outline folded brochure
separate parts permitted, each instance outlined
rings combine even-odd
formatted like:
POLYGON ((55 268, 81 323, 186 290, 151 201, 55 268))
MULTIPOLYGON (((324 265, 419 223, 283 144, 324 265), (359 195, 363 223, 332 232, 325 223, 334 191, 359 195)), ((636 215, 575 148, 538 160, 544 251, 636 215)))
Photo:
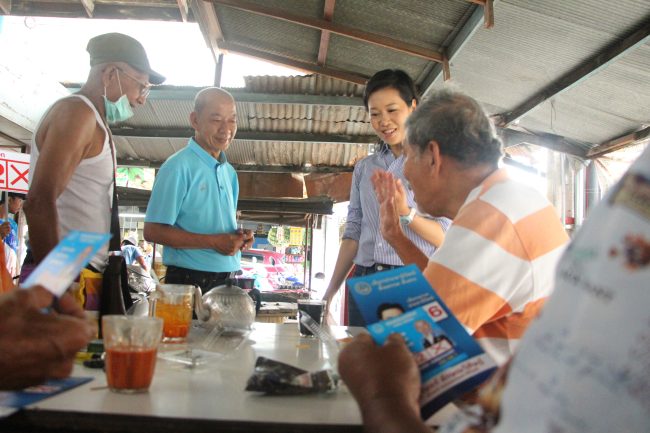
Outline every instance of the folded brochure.
POLYGON ((0 416, 5 416, 9 415, 15 410, 37 402, 93 380, 93 377, 69 377, 71 378, 50 380, 39 385, 30 387, 17 391, 0 391, 0 416))
POLYGON ((448 403, 484 382, 497 366, 453 315, 415 265, 349 279, 350 292, 357 304, 366 323, 368 331, 378 344, 383 344, 390 334, 397 333, 403 336, 420 370, 422 384, 420 404, 422 418, 426 419, 448 403))
POLYGON ((107 243, 111 236, 110 234, 72 231, 53 249, 28 277, 22 285, 23 289, 37 285, 41 285, 58 298, 64 293, 97 251, 107 243))

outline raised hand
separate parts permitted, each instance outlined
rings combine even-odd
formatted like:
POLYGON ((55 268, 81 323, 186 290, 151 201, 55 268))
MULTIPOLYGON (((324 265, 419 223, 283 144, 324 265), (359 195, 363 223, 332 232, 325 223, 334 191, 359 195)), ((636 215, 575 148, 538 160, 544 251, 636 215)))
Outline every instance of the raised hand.
MULTIPOLYGON (((399 189, 401 190, 401 194, 405 197, 405 192, 400 183, 398 184, 393 175, 384 171, 377 171, 372 175, 371 179, 379 204, 380 210, 379 214, 380 220, 380 230, 383 238, 390 242, 393 239, 402 234, 402 229, 399 220, 400 214, 397 207, 398 200, 401 200, 399 189)), ((408 214, 408 205, 407 210, 404 214, 408 214)))

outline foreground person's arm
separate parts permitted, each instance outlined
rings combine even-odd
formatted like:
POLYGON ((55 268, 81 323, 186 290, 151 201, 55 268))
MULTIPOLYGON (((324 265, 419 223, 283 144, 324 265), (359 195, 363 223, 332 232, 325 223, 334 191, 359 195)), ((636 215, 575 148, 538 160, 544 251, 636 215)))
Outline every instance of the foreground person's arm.
POLYGON ((343 349, 339 358, 339 373, 358 403, 362 415, 365 431, 375 433, 417 433, 422 432, 431 433, 431 429, 421 420, 418 401, 420 390, 420 375, 416 364, 402 337, 396 334, 391 335, 383 346, 377 346, 369 335, 361 334, 343 349))
POLYGON ((53 296, 41 286, 27 290, 17 289, 0 297, 0 389, 19 389, 27 386, 39 384, 48 379, 64 378, 69 376, 72 370, 76 352, 87 345, 94 334, 94 329, 84 318, 84 313, 69 294, 58 299, 57 312, 45 313, 41 310, 52 305, 53 296))
POLYGON ((326 302, 326 311, 329 311, 332 301, 347 276, 352 268, 353 264, 353 260, 356 255, 358 248, 358 241, 351 239, 343 239, 340 246, 337 259, 331 279, 323 298, 326 302))

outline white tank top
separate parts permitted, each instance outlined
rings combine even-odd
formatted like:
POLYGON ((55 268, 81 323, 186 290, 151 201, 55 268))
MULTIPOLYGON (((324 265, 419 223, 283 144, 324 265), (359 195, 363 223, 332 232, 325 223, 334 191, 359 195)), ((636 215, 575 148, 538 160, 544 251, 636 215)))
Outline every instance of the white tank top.
MULTIPOLYGON (((56 204, 59 221, 59 233, 62 238, 73 230, 103 233, 110 233, 110 223, 113 192, 113 176, 114 164, 109 136, 99 112, 86 96, 76 94, 69 96, 78 98, 85 102, 94 112, 98 124, 106 134, 102 150, 99 155, 89 158, 83 159, 77 167, 64 191, 58 198, 56 204)), ((101 250, 90 262, 98 271, 103 271, 106 265, 108 257, 108 247, 101 250)), ((30 162, 30 173, 33 173, 39 157, 39 151, 35 141, 37 133, 32 137, 32 144, 30 162)), ((37 132, 44 116, 36 127, 37 132)), ((66 143, 57 143, 62 147, 66 143)))

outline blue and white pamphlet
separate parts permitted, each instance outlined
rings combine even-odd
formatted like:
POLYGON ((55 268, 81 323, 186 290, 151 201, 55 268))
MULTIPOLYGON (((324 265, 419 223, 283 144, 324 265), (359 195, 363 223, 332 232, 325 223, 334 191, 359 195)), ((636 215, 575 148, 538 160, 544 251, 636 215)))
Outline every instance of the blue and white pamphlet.
POLYGON ((93 377, 69 377, 71 378, 51 380, 47 381, 42 384, 30 387, 17 391, 0 391, 0 418, 11 414, 17 410, 23 407, 55 395, 93 380, 93 377))
POLYGON ((390 334, 398 333, 403 336, 420 370, 422 385, 420 400, 421 416, 425 420, 448 403, 478 386, 487 379, 496 368, 496 364, 467 332, 431 287, 415 264, 349 280, 350 293, 354 298, 367 325, 367 329, 377 344, 383 344, 390 334))
POLYGON ((100 248, 106 245, 111 236, 109 233, 97 233, 72 231, 53 249, 29 276, 21 286, 27 288, 40 284, 57 297, 62 296, 79 274, 83 267, 87 264, 100 248))

